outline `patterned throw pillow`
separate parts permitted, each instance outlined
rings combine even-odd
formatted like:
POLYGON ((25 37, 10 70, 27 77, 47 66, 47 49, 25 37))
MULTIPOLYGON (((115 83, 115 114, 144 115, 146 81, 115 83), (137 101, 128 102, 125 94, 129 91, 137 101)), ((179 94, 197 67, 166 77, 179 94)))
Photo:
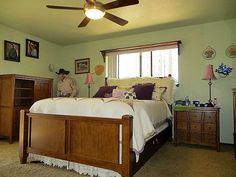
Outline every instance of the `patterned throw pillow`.
POLYGON ((112 97, 115 98, 124 99, 125 97, 125 93, 127 93, 127 91, 122 90, 115 88, 117 89, 113 89, 112 93, 112 97))
POLYGON ((165 87, 155 87, 155 89, 152 94, 152 99, 154 100, 161 101, 163 98, 163 96, 167 88, 165 87))
POLYGON ((125 96, 125 99, 131 99, 132 100, 137 99, 136 96, 135 92, 126 92, 124 96, 125 96))

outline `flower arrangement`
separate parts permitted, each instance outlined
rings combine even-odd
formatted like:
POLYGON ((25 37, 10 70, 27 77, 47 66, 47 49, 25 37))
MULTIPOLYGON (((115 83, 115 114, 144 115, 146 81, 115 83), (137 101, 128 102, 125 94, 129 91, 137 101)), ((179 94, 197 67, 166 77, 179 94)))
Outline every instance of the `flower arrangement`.
POLYGON ((233 68, 229 67, 228 68, 225 64, 221 63, 215 71, 216 72, 222 77, 226 77, 228 75, 232 72, 233 68))

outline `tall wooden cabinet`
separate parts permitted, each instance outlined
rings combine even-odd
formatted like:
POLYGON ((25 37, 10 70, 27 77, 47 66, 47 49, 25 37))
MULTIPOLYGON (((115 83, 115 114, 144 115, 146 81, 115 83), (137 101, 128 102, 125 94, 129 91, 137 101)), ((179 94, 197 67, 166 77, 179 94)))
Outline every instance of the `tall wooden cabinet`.
POLYGON ((234 143, 235 157, 236 159, 236 88, 234 88, 233 91, 233 107, 234 121, 234 134, 233 132, 234 136, 234 143))
POLYGON ((18 139, 19 135, 19 113, 21 109, 29 109, 32 104, 36 101, 45 98, 52 97, 52 88, 53 80, 49 78, 36 77, 20 75, 12 74, 8 74, 6 75, 0 75, 0 137, 5 137, 9 138, 9 143, 12 143, 13 141, 18 139))

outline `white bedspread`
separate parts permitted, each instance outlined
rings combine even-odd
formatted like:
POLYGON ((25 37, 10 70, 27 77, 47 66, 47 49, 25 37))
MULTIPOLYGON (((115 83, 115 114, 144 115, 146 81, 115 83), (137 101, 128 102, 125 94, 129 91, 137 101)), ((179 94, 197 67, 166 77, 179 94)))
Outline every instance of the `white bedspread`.
POLYGON ((171 113, 166 102, 162 101, 146 100, 121 100, 114 98, 50 98, 41 100, 34 103, 30 109, 30 113, 37 113, 54 114, 65 115, 88 116, 97 117, 116 118, 120 119, 124 115, 128 114, 133 116, 133 150, 136 154, 136 160, 138 159, 139 155, 143 150, 146 140, 155 133, 155 128, 160 124, 164 122, 166 118, 171 116, 171 113))

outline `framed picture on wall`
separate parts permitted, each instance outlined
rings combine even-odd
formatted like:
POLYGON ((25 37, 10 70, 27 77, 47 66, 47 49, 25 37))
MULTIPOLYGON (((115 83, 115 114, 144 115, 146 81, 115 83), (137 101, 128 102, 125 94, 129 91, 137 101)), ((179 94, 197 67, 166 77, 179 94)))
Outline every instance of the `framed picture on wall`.
POLYGON ((26 39, 26 56, 34 58, 39 58, 39 42, 28 39, 26 39))
POLYGON ((75 60, 75 74, 79 74, 88 73, 90 72, 90 58, 82 58, 84 59, 79 59, 75 60))
POLYGON ((4 59, 7 60, 16 62, 20 62, 20 44, 13 42, 5 40, 4 43, 4 59))

